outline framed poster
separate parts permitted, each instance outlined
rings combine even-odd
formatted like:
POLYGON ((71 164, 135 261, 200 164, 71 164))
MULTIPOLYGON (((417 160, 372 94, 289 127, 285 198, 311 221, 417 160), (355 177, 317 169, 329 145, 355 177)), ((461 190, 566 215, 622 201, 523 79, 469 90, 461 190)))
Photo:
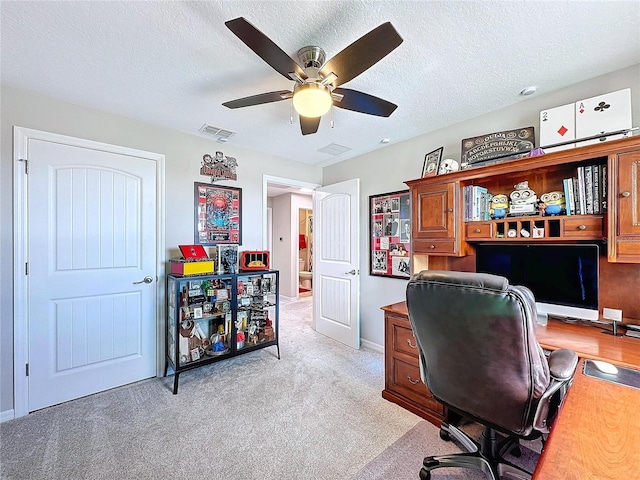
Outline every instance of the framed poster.
POLYGON ((411 221, 410 195, 408 190, 369 196, 370 240, 370 275, 409 279, 411 273, 410 254, 411 221))
POLYGON ((423 165, 422 178, 431 177, 437 175, 444 147, 441 147, 431 152, 426 154, 423 165))
POLYGON ((195 245, 241 244, 242 238, 242 189, 195 182, 194 186, 195 194, 195 245))

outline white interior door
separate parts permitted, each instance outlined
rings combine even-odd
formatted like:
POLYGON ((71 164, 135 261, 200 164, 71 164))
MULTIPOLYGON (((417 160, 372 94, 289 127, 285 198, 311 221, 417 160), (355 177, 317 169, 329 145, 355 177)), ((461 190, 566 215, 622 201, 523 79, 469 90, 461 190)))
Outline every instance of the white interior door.
POLYGON ((316 189, 314 200, 314 272, 313 276, 314 300, 314 322, 317 331, 354 348, 360 348, 359 284, 359 178, 316 189))
POLYGON ((156 375, 156 284, 157 280, 156 179, 158 166, 156 161, 136 155, 79 146, 32 138, 28 140, 27 221, 26 251, 28 264, 26 304, 28 345, 28 412, 156 375))

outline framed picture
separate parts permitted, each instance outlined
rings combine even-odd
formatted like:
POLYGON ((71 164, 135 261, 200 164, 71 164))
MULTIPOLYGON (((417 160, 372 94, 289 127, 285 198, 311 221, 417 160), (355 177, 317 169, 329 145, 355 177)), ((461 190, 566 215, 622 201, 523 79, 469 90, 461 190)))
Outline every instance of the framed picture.
POLYGON ((422 174, 422 178, 437 176, 438 172, 439 164, 442 157, 444 147, 441 147, 431 152, 426 154, 424 160, 422 174))
POLYGON ((410 241, 411 235, 411 218, 410 195, 408 190, 369 196, 370 254, 370 275, 408 279, 411 273, 410 241))
POLYGON ((195 206, 195 245, 242 244, 242 189, 195 182, 194 186, 195 206))

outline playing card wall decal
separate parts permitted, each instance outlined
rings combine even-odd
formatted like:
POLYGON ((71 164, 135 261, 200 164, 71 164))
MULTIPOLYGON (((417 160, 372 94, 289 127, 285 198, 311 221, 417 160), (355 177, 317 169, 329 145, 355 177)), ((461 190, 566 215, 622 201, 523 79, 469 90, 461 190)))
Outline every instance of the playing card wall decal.
POLYGON ((571 140, 579 141, 581 146, 612 139, 623 138, 623 133, 609 135, 605 138, 598 136, 604 133, 615 132, 632 128, 631 92, 628 88, 617 91, 578 101, 573 103, 541 111, 540 116, 540 144, 546 153, 575 147, 577 143, 571 143, 571 140), (551 148, 546 146, 569 142, 564 145, 551 148), (596 137, 585 141, 580 140, 590 137, 596 137))

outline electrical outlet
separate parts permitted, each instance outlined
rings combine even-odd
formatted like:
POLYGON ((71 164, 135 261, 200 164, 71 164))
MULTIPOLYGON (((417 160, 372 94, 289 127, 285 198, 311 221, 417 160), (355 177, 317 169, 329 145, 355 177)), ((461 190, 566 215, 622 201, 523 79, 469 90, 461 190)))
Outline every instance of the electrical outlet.
POLYGON ((605 319, 612 320, 618 322, 622 321, 622 310, 618 309, 604 308, 603 311, 603 316, 605 319))

